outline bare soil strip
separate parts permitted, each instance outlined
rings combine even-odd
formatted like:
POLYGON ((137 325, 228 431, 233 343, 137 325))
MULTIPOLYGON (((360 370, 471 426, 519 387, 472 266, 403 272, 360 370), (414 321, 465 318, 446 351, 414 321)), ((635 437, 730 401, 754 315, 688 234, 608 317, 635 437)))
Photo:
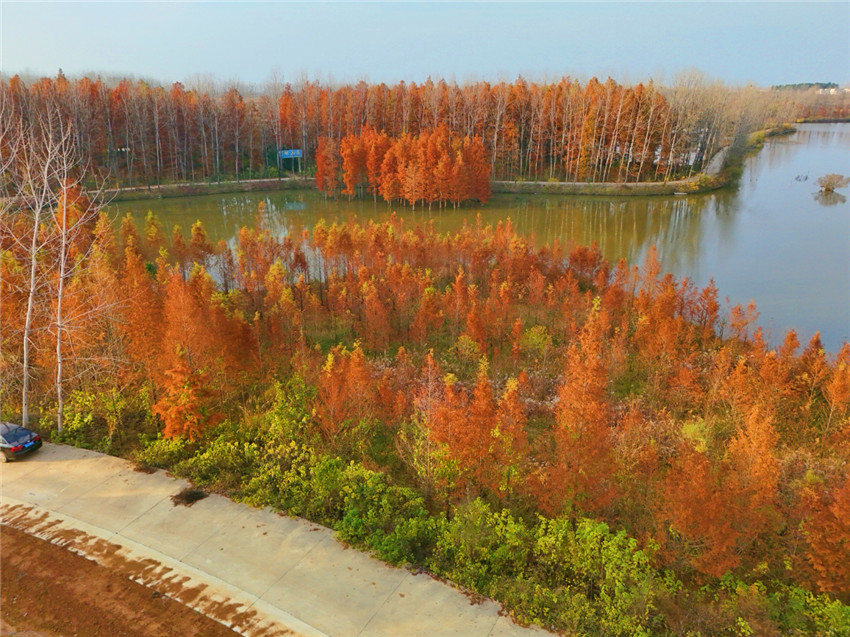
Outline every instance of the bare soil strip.
POLYGON ((2 579, 0 586, 0 634, 24 637, 57 637, 61 635, 133 637, 159 637, 172 635, 183 637, 231 637, 237 633, 172 599, 161 591, 150 589, 68 550, 4 524, 0 529, 0 571, 2 579))

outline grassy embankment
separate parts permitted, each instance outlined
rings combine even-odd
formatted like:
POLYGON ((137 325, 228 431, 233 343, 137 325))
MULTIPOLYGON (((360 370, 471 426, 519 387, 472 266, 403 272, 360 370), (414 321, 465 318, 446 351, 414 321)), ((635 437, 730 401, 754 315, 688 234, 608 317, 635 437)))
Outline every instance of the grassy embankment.
POLYGON ((846 117, 842 118, 841 117, 835 118, 823 118, 812 117, 808 118, 799 118, 794 122, 799 124, 808 123, 850 123, 850 118, 846 117))
POLYGON ((214 182, 200 182, 131 187, 114 189, 106 191, 113 196, 112 201, 120 201, 143 200, 195 196, 244 192, 299 189, 315 189, 315 180, 311 178, 288 177, 279 179, 275 178, 252 179, 239 181, 233 180, 214 182))

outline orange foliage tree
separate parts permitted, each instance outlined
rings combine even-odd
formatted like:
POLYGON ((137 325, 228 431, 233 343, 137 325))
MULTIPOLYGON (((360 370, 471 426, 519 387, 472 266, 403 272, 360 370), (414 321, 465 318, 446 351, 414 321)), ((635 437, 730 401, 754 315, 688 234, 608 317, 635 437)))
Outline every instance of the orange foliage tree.
POLYGON ((333 195, 336 191, 338 180, 338 161, 337 154, 334 147, 334 142, 329 138, 323 137, 318 140, 315 157, 316 165, 316 188, 327 195, 333 195))
POLYGON ((666 477, 663 499, 659 504, 661 510, 656 514, 662 554, 673 563, 680 559, 697 572, 711 576, 718 577, 739 565, 740 561, 736 547, 741 535, 735 527, 734 516, 738 513, 732 494, 727 487, 727 473, 724 467, 715 467, 707 455, 696 449, 689 443, 683 442, 666 477))
POLYGON ((840 483, 835 485, 832 489, 810 490, 805 495, 812 507, 812 513, 804 522, 804 534, 808 547, 806 559, 811 569, 813 582, 819 590, 836 594, 846 601, 850 600, 850 590, 847 585, 850 580, 850 475, 840 483))
POLYGON ((541 495, 545 506, 550 510, 556 511, 572 504, 586 511, 599 511, 610 502, 614 494, 614 488, 611 480, 614 466, 609 428, 611 413, 606 393, 607 373, 604 349, 604 334, 607 324, 607 315, 601 311, 593 311, 576 340, 568 349, 564 371, 564 380, 558 391, 558 403, 555 409, 555 451, 550 463, 548 479, 546 485, 547 493, 541 495))
MULTIPOLYGON (((380 194, 386 201, 403 200, 415 208, 417 201, 429 204, 451 202, 456 205, 462 201, 474 199, 485 203, 490 197, 490 170, 482 140, 478 137, 462 137, 449 131, 446 126, 423 130, 418 136, 404 135, 395 139, 377 134, 367 126, 360 135, 348 135, 341 140, 340 147, 345 194, 354 195, 358 185, 367 181, 371 192, 380 194)), ((320 139, 323 180, 320 185, 317 171, 317 188, 327 191, 324 185, 325 166, 333 161, 326 157, 330 147, 320 139)), ((317 149, 317 165, 320 156, 317 149)))
POLYGON ((319 376, 317 398, 315 405, 315 418, 323 437, 332 447, 339 448, 343 445, 353 429, 373 418, 375 414, 375 405, 371 372, 362 350, 358 345, 352 350, 337 345, 328 354, 319 376))
POLYGON ((161 418, 164 424, 163 435, 168 438, 181 436, 195 441, 205 429, 216 424, 224 418, 225 415, 210 408, 209 374, 194 371, 189 364, 184 352, 177 352, 175 365, 164 372, 163 392, 161 398, 153 406, 153 412, 161 418))

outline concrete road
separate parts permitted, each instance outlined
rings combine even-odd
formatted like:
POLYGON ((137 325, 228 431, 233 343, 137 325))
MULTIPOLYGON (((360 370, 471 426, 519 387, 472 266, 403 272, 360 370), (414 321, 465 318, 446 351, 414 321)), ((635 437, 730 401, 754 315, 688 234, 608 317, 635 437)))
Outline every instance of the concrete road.
POLYGON ((63 445, 45 444, 41 450, 16 462, 0 465, 0 521, 91 558, 161 593, 166 594, 246 635, 371 636, 459 635, 465 637, 504 637, 547 633, 517 626, 492 602, 472 603, 464 594, 425 575, 394 568, 337 542, 331 530, 301 519, 288 518, 269 510, 257 510, 214 494, 189 506, 175 506, 170 497, 190 485, 161 471, 151 474, 139 472, 124 460, 63 445))

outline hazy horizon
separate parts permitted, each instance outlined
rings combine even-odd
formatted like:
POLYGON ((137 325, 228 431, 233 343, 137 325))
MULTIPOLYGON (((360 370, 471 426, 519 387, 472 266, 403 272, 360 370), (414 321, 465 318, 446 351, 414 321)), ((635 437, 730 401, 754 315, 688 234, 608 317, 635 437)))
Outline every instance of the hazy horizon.
POLYGON ((125 2, 25 2, 4 0, 0 5, 0 73, 55 77, 60 68, 68 77, 93 76, 147 79, 158 83, 210 81, 258 88, 273 77, 285 83, 307 78, 329 83, 369 82, 389 84, 444 79, 456 82, 514 80, 518 75, 537 82, 569 75, 583 79, 611 77, 620 82, 671 81, 679 72, 694 69, 730 84, 752 83, 761 86, 807 82, 850 83, 850 3, 498 3, 445 3, 125 2))

